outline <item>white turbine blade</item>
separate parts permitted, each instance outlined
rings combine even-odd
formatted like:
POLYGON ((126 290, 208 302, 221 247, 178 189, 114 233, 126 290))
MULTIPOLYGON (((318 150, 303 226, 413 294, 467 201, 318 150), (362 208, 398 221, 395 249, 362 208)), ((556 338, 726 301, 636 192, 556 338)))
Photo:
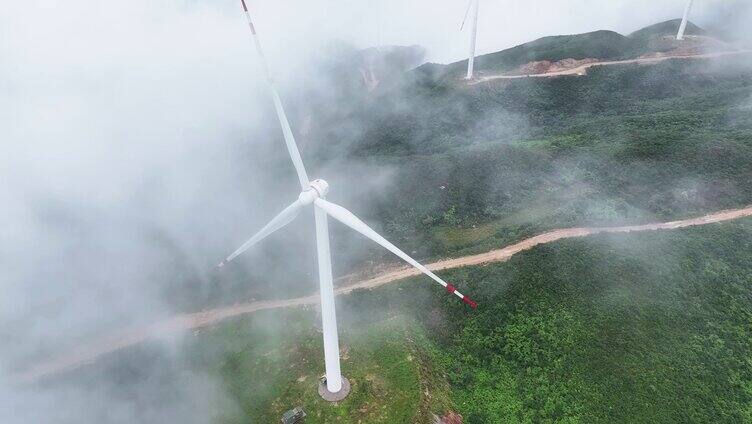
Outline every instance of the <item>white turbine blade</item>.
POLYGON ((469 15, 469 13, 473 3, 473 0, 469 0, 468 3, 468 5, 461 24, 460 31, 463 31, 464 29, 465 24, 469 15))
POLYGON ((315 200, 315 205, 337 220, 370 239, 393 253, 441 285, 449 291, 457 296, 474 309, 477 304, 459 292, 453 285, 446 282, 431 271, 408 255, 376 232, 352 213, 344 208, 320 198, 315 200))
POLYGON ((429 270, 380 235, 352 213, 343 207, 319 198, 315 201, 315 205, 325 211, 332 217, 374 241, 415 267, 433 279, 444 287, 448 284, 429 270))
POLYGON ((277 115, 281 125, 284 138, 286 145, 300 182, 301 188, 306 189, 309 184, 309 179, 299 152, 292 130, 282 104, 281 99, 276 89, 275 83, 266 60, 264 52, 247 6, 245 0, 241 0, 242 4, 261 64, 268 82, 277 115))
POLYGON ((231 261, 251 247, 276 231, 287 225, 297 217, 303 205, 298 199, 275 217, 264 227, 256 234, 246 242, 217 266, 219 269, 231 261))

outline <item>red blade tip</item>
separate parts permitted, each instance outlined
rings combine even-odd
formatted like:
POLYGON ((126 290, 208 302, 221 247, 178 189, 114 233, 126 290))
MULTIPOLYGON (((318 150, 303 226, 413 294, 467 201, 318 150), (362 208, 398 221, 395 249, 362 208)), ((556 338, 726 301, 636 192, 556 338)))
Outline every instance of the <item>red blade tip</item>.
POLYGON ((467 304, 473 309, 477 309, 477 303, 467 297, 463 297, 462 300, 463 302, 467 304))

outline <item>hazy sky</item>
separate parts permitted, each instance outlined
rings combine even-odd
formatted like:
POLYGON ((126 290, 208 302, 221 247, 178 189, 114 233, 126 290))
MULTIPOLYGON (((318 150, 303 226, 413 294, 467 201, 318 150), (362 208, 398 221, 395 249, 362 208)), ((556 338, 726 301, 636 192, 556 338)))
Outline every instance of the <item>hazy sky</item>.
MULTIPOLYGON (((5 44, 31 49, 30 53, 49 53, 54 46, 58 52, 79 51, 94 44, 109 43, 113 50, 128 46, 138 50, 146 40, 168 43, 189 43, 197 52, 207 45, 198 41, 224 36, 225 54, 245 54, 244 50, 226 50, 234 44, 228 38, 246 36, 239 1, 233 0, 139 0, 116 2, 99 2, 90 0, 50 1, 29 0, 1 5, 5 44)), ((249 5, 256 16, 257 24, 271 50, 285 45, 290 51, 300 47, 310 47, 314 41, 339 38, 361 45, 388 44, 420 44, 428 47, 431 61, 455 60, 465 56, 467 36, 458 31, 467 4, 466 0, 314 0, 262 1, 250 0, 249 5)), ((681 16, 686 0, 545 0, 525 2, 505 0, 481 0, 479 52, 489 52, 547 35, 606 29, 628 32, 648 24, 681 16)), ((693 16, 699 23, 733 1, 725 0, 697 0, 693 16)))
MULTIPOLYGON (((429 48, 429 60, 442 62, 463 59, 467 53, 468 36, 458 31, 468 3, 464 0, 378 0, 374 1, 354 0, 335 0, 317 1, 292 0, 287 2, 271 1, 253 1, 249 3, 257 16, 258 25, 266 38, 273 37, 288 46, 304 45, 314 39, 340 38, 364 46, 379 44, 395 44, 400 45, 419 44, 429 48)), ((656 22, 681 17, 687 0, 553 0, 525 1, 497 0, 481 0, 479 24, 478 54, 491 52, 523 43, 542 36, 586 32, 602 28, 627 33, 656 22)), ((697 0, 694 7, 693 19, 700 24, 735 1, 727 0, 697 0)), ((213 2, 219 8, 232 13, 233 2, 213 2)))

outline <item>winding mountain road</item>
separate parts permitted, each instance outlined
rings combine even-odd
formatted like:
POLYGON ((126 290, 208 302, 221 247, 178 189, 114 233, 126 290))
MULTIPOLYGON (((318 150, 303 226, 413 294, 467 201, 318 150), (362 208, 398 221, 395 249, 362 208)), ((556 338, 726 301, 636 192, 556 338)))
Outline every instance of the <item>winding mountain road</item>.
POLYGON ((588 63, 574 68, 551 72, 538 74, 506 75, 502 74, 498 75, 481 76, 467 84, 474 85, 496 80, 504 80, 530 78, 548 78, 560 76, 582 76, 586 75, 589 68, 599 66, 608 66, 632 64, 647 65, 653 64, 673 59, 707 59, 733 55, 743 54, 752 52, 749 50, 739 50, 737 51, 731 51, 702 54, 690 54, 674 55, 668 54, 664 56, 660 56, 642 57, 634 59, 615 61, 603 61, 588 63))
MULTIPOLYGON (((304 297, 284 300, 258 301, 194 313, 179 315, 167 320, 142 328, 111 334, 101 339, 58 358, 37 365, 15 376, 14 381, 21 384, 29 384, 60 372, 77 368, 94 361, 100 357, 118 350, 141 343, 149 339, 162 337, 182 331, 206 327, 230 318, 253 313, 258 311, 317 304, 318 294, 304 297)), ((655 230, 666 230, 705 225, 752 216, 752 206, 739 209, 722 211, 696 218, 661 223, 616 227, 571 228, 555 230, 538 235, 500 249, 479 254, 438 261, 428 265, 429 269, 436 271, 505 261, 520 252, 542 244, 550 243, 562 239, 605 233, 624 233, 655 230)), ((371 289, 421 274, 415 268, 402 268, 386 272, 378 276, 336 289, 336 295, 344 295, 358 289, 371 289)))

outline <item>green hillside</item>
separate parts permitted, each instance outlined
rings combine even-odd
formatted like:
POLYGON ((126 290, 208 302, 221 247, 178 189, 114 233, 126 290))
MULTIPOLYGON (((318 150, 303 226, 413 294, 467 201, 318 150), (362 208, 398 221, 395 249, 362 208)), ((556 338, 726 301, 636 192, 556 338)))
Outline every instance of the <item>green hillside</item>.
MULTIPOLYGON (((636 45, 631 39, 612 31, 597 31, 588 33, 573 35, 552 36, 546 37, 502 51, 476 57, 476 68, 479 72, 488 71, 507 71, 529 62, 546 60, 555 61, 569 58, 578 59, 592 58, 611 59, 619 59, 626 58, 631 55, 636 45)), ((447 71, 451 73, 465 69, 468 61, 462 61, 448 66, 447 71)))
MULTIPOLYGON (((301 149, 312 175, 324 177, 335 187, 329 198, 348 207, 405 250, 424 260, 484 251, 554 228, 594 225, 618 225, 671 219, 752 204, 752 141, 752 54, 709 60, 673 60, 649 66, 632 65, 594 68, 586 76, 502 81, 471 86, 414 71, 398 84, 386 85, 373 92, 354 96, 349 86, 335 108, 317 108, 311 122, 316 122, 301 149)), ((315 261, 311 244, 296 246, 294 254, 302 258, 299 264, 288 266, 281 280, 265 278, 283 265, 279 255, 272 254, 284 244, 271 240, 260 248, 269 254, 242 262, 224 274, 207 297, 185 309, 230 303, 242 292, 242 297, 296 296, 308 293, 311 286, 299 283, 308 280, 315 261)), ((394 263, 394 257, 333 225, 334 250, 348 253, 339 255, 335 272, 341 276, 360 269, 365 262, 394 263)), ((269 141, 278 158, 267 165, 277 181, 294 184, 280 139, 269 141)))
MULTIPOLYGON (((661 37, 675 35, 681 20, 675 19, 652 25, 634 32, 628 36, 611 31, 602 30, 581 34, 553 36, 544 37, 509 49, 476 57, 475 68, 481 74, 507 72, 527 63, 537 61, 557 61, 565 59, 581 59, 592 58, 604 60, 618 60, 631 59, 655 50, 655 41, 661 37)), ((444 66, 438 66, 441 74, 447 77, 456 77, 462 74, 467 66, 467 59, 444 66)), ((708 35, 707 31, 690 22, 687 27, 686 35, 708 35)), ((437 65, 424 65, 423 71, 437 71, 437 65)))
MULTIPOLYGON (((752 67, 748 57, 710 62, 668 62, 649 67, 631 66, 595 69, 586 77, 522 80, 466 87, 442 82, 425 82, 410 88, 409 103, 386 96, 363 119, 366 131, 349 145, 328 144, 326 151, 351 151, 351 158, 391 170, 395 184, 382 189, 381 201, 357 211, 370 220, 382 223, 389 236, 425 257, 437 257, 486 249, 552 228, 587 225, 615 225, 667 219, 752 204, 752 192, 745 182, 752 178, 752 116, 749 111, 752 94, 752 67)), ((359 205, 357 197, 349 203, 359 205)))
MULTIPOLYGON (((217 345, 200 365, 215 369, 244 411, 218 422, 272 421, 286 408, 303 404, 311 422, 431 422, 431 413, 461 412, 467 423, 751 422, 752 411, 752 220, 739 222, 675 231, 566 240, 525 252, 506 263, 444 272, 445 277, 478 298, 482 306, 474 313, 421 278, 339 299, 347 357, 343 367, 358 385, 351 398, 336 406, 317 399, 311 381, 322 372, 319 335, 308 322, 316 319, 312 312, 275 312, 247 319, 288 323, 285 340, 265 347, 252 341, 276 338, 255 324, 227 324, 196 340, 195 353, 217 345), (248 382, 273 381, 263 392, 248 382), (270 350, 281 355, 281 363, 270 362, 270 350)), ((752 65, 746 56, 710 61, 673 61, 650 66, 628 66, 597 69, 583 77, 511 81, 469 87, 422 75, 365 99, 347 115, 366 129, 353 136, 331 137, 307 150, 323 169, 345 159, 357 163, 354 169, 389 169, 395 183, 381 189, 376 203, 354 196, 348 202, 366 221, 379 223, 389 238, 421 258, 485 251, 551 228, 585 225, 617 225, 682 217, 752 203, 752 100, 752 65)), ((334 233, 335 252, 349 246, 346 233, 334 233)), ((346 171, 334 185, 345 188, 359 177, 346 171)), ((372 248, 365 258, 392 259, 372 248)))
MULTIPOLYGON (((681 23, 681 19, 675 19, 648 26, 630 34, 628 38, 637 39, 648 39, 656 37, 671 36, 676 36, 679 27, 681 23)), ((710 35, 707 31, 699 27, 692 22, 688 22, 685 32, 686 35, 710 35)))
POLYGON ((520 254, 508 263, 443 273, 479 298, 481 307, 472 313, 421 278, 371 292, 361 292, 339 299, 345 374, 355 382, 353 394, 339 405, 320 401, 314 390, 316 377, 322 373, 320 336, 310 324, 316 318, 311 312, 285 311, 266 313, 223 325, 193 340, 190 350, 197 370, 215 372, 242 409, 236 414, 220 414, 219 423, 273 422, 287 409, 301 404, 309 414, 308 423, 431 423, 431 415, 459 410, 468 424, 544 422, 559 423, 741 423, 752 419, 752 236, 752 220, 677 231, 596 237, 558 242, 520 254), (277 323, 287 323, 283 332, 277 323))

